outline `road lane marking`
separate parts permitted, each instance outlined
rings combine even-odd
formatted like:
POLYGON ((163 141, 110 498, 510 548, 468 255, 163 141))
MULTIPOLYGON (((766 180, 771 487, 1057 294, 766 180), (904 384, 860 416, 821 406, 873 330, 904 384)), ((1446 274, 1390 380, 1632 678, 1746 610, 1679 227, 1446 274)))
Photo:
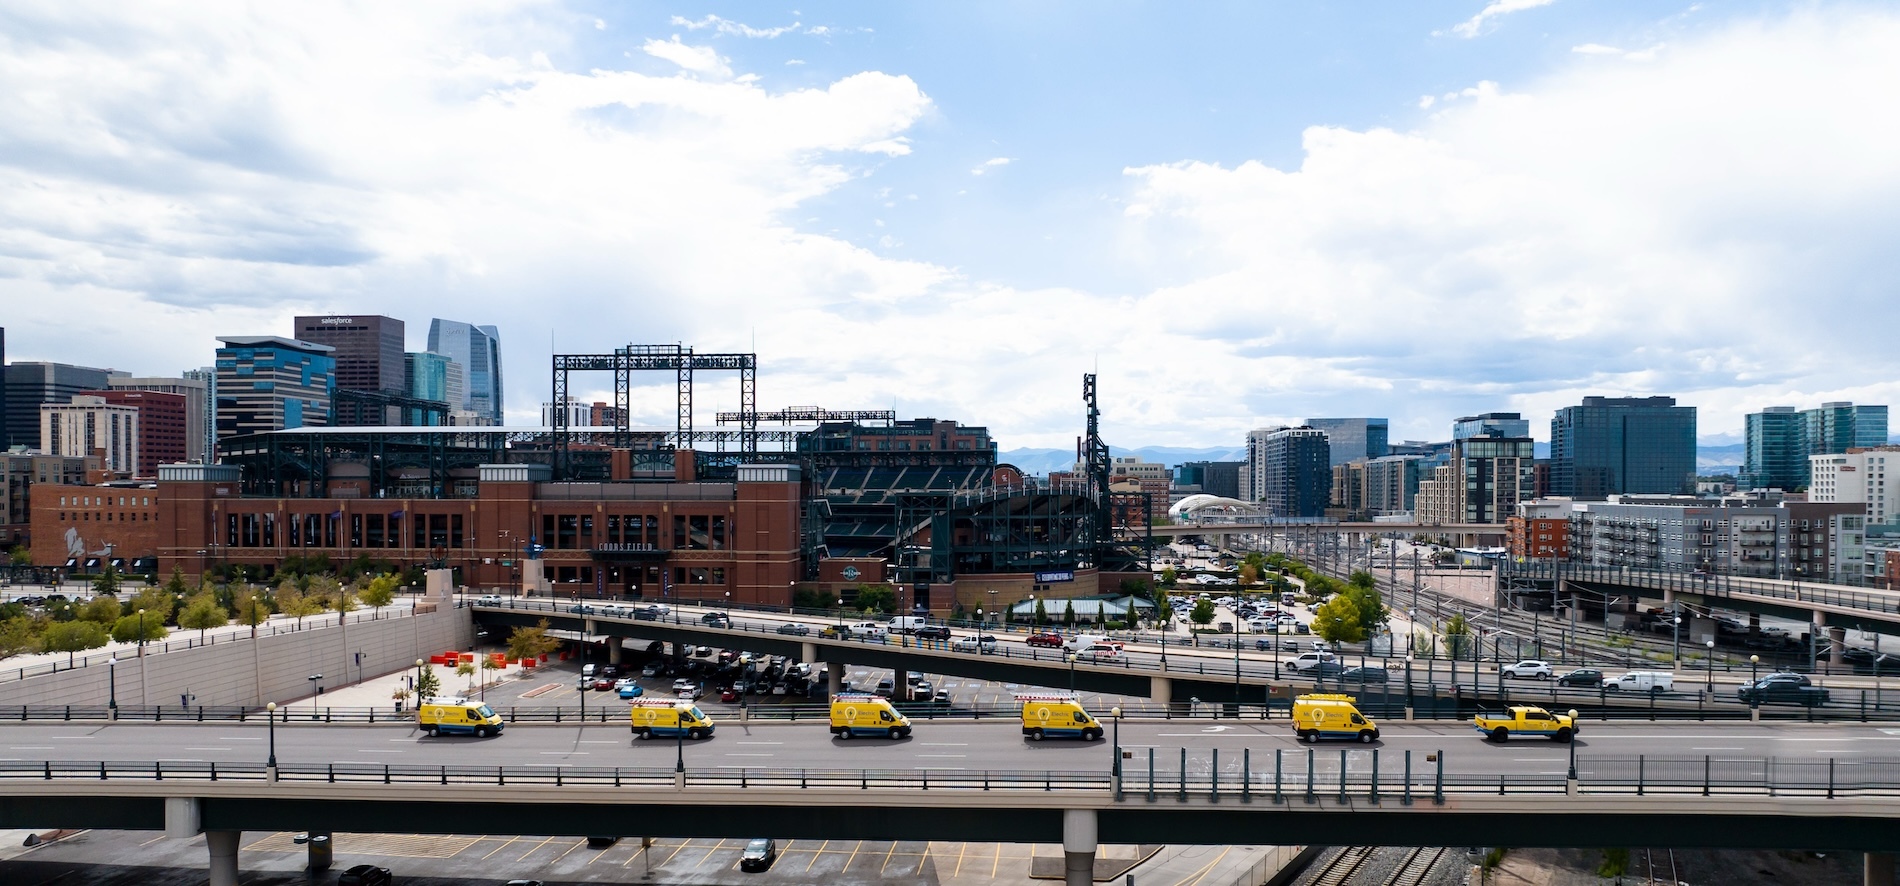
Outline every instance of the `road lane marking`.
POLYGON ((494 849, 487 854, 483 856, 481 860, 485 861, 496 853, 500 851, 520 839, 520 836, 513 836, 494 849))
POLYGON ((218 740, 235 741, 260 741, 265 740, 261 737, 240 737, 220 736, 218 740))
POLYGON ((1742 751, 1747 749, 1744 747, 1692 747, 1691 750, 1704 751, 1742 751))
POLYGON ((54 750, 55 746, 10 746, 9 750, 54 750))
POLYGON ((964 758, 968 756, 967 754, 915 754, 914 756, 920 758, 964 758))
POLYGON ((555 751, 549 752, 537 752, 542 755, 590 755, 590 752, 568 751, 555 751))
POLYGON ((771 757, 776 755, 769 753, 726 753, 725 756, 750 757, 771 757))

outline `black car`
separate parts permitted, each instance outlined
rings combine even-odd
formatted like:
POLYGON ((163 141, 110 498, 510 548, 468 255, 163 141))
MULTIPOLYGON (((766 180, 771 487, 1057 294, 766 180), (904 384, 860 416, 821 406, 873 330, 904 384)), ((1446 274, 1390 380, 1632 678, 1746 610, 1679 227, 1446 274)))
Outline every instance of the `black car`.
POLYGON ((349 868, 340 875, 337 882, 338 886, 388 886, 393 883, 393 876, 389 869, 367 864, 359 864, 349 868))
POLYGON ((1816 686, 1804 675, 1792 673, 1773 673, 1738 688, 1738 697, 1742 702, 1757 703, 1790 703, 1813 707, 1826 704, 1831 698, 1828 689, 1816 686))
POLYGON ((951 638, 951 631, 949 627, 940 625, 926 625, 915 629, 913 634, 920 639, 928 639, 947 640, 951 638))
POLYGON ((716 626, 729 627, 731 622, 728 614, 721 612, 709 612, 702 615, 701 622, 704 624, 716 626))
POLYGON ((1385 668, 1368 666, 1347 668, 1338 675, 1341 682, 1351 684, 1355 683, 1380 684, 1386 683, 1388 679, 1388 674, 1385 668))
POLYGON ((774 840, 763 838, 751 839, 741 854, 740 869, 747 872, 759 872, 767 870, 777 858, 774 840))
POLYGON ((1598 688, 1603 685, 1604 674, 1600 669, 1586 668, 1573 670, 1557 678, 1555 683, 1559 686, 1598 688))

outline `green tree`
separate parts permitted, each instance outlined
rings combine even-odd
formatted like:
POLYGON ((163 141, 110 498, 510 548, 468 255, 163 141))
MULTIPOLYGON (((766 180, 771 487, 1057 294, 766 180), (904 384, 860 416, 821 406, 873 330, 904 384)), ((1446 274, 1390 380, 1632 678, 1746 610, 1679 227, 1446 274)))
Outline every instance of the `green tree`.
POLYGON ((1174 588, 1178 581, 1178 572, 1173 566, 1163 567, 1161 574, 1161 585, 1166 588, 1174 588))
POLYGON ((0 659, 35 651, 39 644, 42 627, 35 619, 27 615, 14 615, 0 622, 0 659))
POLYGON ((1359 570, 1352 573, 1348 579, 1348 584, 1353 587, 1369 590, 1376 589, 1376 579, 1369 571, 1359 570))
POLYGON ((9 551, 9 559, 12 566, 22 567, 31 565, 31 550, 24 545, 16 545, 9 551))
POLYGON ((234 609, 238 623, 251 627, 254 637, 256 626, 266 621, 272 612, 269 598, 260 592, 254 592, 238 597, 234 600, 234 609))
POLYGON ((130 600, 130 608, 134 611, 144 608, 148 618, 156 618, 160 624, 173 623, 180 599, 161 587, 146 587, 130 600))
POLYGON ((473 689, 473 677, 476 672, 476 667, 474 663, 469 661, 459 661, 456 667, 455 672, 457 676, 468 678, 467 689, 473 689))
POLYGON ((1355 585, 1342 592, 1338 598, 1348 601, 1357 609, 1357 621, 1366 635, 1370 637, 1387 618, 1388 610, 1377 590, 1361 587, 1355 585))
POLYGON ((91 621, 75 620, 54 623, 45 630, 41 637, 41 649, 50 652, 65 651, 69 653, 69 667, 73 662, 73 653, 105 646, 111 640, 105 626, 91 621))
POLYGON ((1048 621, 1048 616, 1044 600, 1038 598, 1035 602, 1033 617, 1035 626, 1040 626, 1048 621))
POLYGON ((1066 626, 1072 629, 1077 621, 1076 613, 1073 606, 1072 601, 1065 600, 1065 605, 1063 617, 1063 621, 1066 626))
POLYGON ((120 618, 111 628, 111 638, 118 642, 150 642, 166 638, 169 632, 163 623, 151 612, 135 612, 120 618))
POLYGON ((179 612, 178 623, 181 628, 200 630, 202 640, 208 628, 225 626, 230 620, 229 612, 219 605, 214 594, 199 593, 179 612))
POLYGON ((295 618, 299 627, 303 618, 323 612, 328 608, 325 598, 298 589, 294 583, 286 581, 278 590, 277 599, 278 611, 295 618))
POLYGON ((184 597, 190 590, 186 583, 181 567, 175 566, 172 574, 165 584, 164 589, 176 597, 184 597))
POLYGON ((108 562, 101 573, 95 577, 92 584, 96 594, 116 595, 121 583, 119 572, 108 562))
POLYGON ((431 697, 439 695, 441 690, 440 680, 432 663, 424 667, 417 681, 416 692, 419 699, 431 697))
POLYGON ((1359 609, 1348 595, 1341 594, 1322 604, 1316 609, 1312 624, 1312 632, 1331 643, 1354 643, 1363 641, 1366 636, 1366 630, 1359 620, 1359 609))
POLYGON ((1204 627, 1214 620, 1216 613, 1215 606, 1211 600, 1201 599, 1196 601, 1189 615, 1190 621, 1197 626, 1204 627))
POLYGON ((1175 614, 1172 603, 1165 594, 1155 597, 1155 621, 1164 631, 1171 622, 1175 614))
POLYGON ((895 613, 898 605, 896 593, 892 586, 882 584, 872 585, 867 584, 857 587, 853 605, 861 612, 879 612, 887 614, 895 613))
POLYGON ((124 613, 124 608, 114 596, 102 594, 91 599, 80 609, 78 615, 81 619, 107 626, 114 624, 124 613))
POLYGON ((543 618, 534 627, 518 626, 513 629, 507 642, 508 657, 519 660, 535 660, 556 650, 560 644, 559 639, 549 636, 550 620, 543 618))
POLYGON ((376 610, 393 602, 398 585, 398 578, 394 574, 384 573, 370 580, 361 593, 361 601, 376 610))
POLYGON ((799 609, 822 610, 835 610, 838 606, 838 596, 833 590, 817 587, 800 587, 793 590, 793 607, 799 609))
POLYGON ((1445 636, 1447 648, 1451 656, 1455 658, 1462 657, 1471 645, 1471 632, 1469 623, 1463 614, 1454 614, 1444 625, 1443 632, 1445 636))

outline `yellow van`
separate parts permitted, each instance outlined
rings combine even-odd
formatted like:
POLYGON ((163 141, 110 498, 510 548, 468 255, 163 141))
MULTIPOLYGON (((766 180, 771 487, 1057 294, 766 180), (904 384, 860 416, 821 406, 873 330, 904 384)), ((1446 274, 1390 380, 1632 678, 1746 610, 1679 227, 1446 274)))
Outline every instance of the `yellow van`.
POLYGON ((908 737, 911 731, 911 721, 893 708, 889 700, 875 695, 854 693, 834 695, 830 704, 830 732, 842 739, 849 739, 857 735, 882 735, 893 740, 908 737))
POLYGON ((682 735, 689 739, 698 740, 710 737, 715 732, 715 724, 692 702, 655 698, 637 698, 629 700, 630 706, 631 732, 637 740, 645 740, 656 736, 669 737, 682 735))
POLYGON ((417 710, 419 728, 429 735, 456 734, 471 734, 479 738, 500 734, 503 729, 503 720, 486 704, 457 697, 429 697, 421 699, 417 710))
POLYGON ((1091 741, 1099 740, 1104 734, 1102 724, 1084 709, 1074 697, 1065 695, 1018 695, 1017 700, 1021 702, 1022 734, 1035 741, 1040 741, 1047 737, 1065 737, 1091 741))
POLYGON ((1295 697, 1293 708, 1293 718, 1296 737, 1309 743, 1317 743, 1322 737, 1341 738, 1369 743, 1379 737, 1379 731, 1375 723, 1361 714, 1354 705, 1355 697, 1342 694, 1308 694, 1295 697))

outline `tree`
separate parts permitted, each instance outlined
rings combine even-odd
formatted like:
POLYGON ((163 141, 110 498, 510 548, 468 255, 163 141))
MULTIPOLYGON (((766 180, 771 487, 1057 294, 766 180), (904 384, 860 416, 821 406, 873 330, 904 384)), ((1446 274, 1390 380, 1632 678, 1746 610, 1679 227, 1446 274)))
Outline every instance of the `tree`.
POLYGON ((1190 613, 1189 617, 1193 624, 1204 628, 1214 620, 1216 613, 1215 607, 1212 601, 1207 599, 1199 599, 1194 605, 1190 613))
POLYGON ((107 626, 114 624, 124 613, 124 608, 115 597, 102 594, 91 599, 79 610, 78 617, 84 620, 107 626))
POLYGON ((214 594, 202 593, 193 597, 179 614, 178 623, 181 628, 200 630, 202 640, 208 628, 225 626, 230 620, 229 613, 219 605, 214 594))
POLYGON ((1348 584, 1353 587, 1371 590, 1376 589, 1376 579, 1370 572, 1363 570, 1354 571, 1349 577, 1348 584))
POLYGON ((434 666, 430 664, 425 666, 417 680, 416 687, 416 693, 419 699, 439 695, 441 690, 440 679, 436 674, 434 666))
POLYGON ((111 638, 118 642, 150 642, 164 639, 170 633, 163 623, 152 612, 135 612, 120 618, 111 628, 111 638))
POLYGON ((393 601, 398 585, 398 578, 392 574, 386 573, 377 576, 368 582, 361 594, 361 601, 377 610, 393 601))
POLYGON ((1166 588, 1171 588, 1175 587, 1178 580, 1178 572, 1173 566, 1163 567, 1161 574, 1161 585, 1166 588))
POLYGON ((519 660, 534 660, 551 653, 559 647, 561 641, 548 635, 550 620, 543 618, 534 627, 518 626, 513 629, 507 642, 508 657, 519 660))
POLYGON ((9 555, 11 566, 22 567, 31 565, 31 550, 24 545, 16 545, 10 550, 9 555))
POLYGON ((1126 595, 1147 598, 1151 598, 1155 592, 1152 579, 1136 577, 1123 578, 1119 585, 1121 593, 1126 595))
POLYGON ((837 609, 838 599, 836 592, 829 589, 814 587, 802 587, 794 589, 792 606, 796 609, 827 610, 837 609))
POLYGON ((69 667, 73 662, 73 653, 105 646, 111 640, 104 626, 92 621, 76 620, 55 623, 47 628, 41 636, 41 649, 50 652, 65 651, 69 653, 69 667))
POLYGON ((95 577, 92 584, 96 594, 116 595, 121 583, 118 571, 108 562, 101 573, 95 577))
POLYGON ((1357 621, 1367 637, 1373 635, 1387 618, 1387 610, 1378 591, 1353 585, 1343 590, 1336 599, 1348 601, 1357 611, 1357 621))
POLYGON ((1260 575, 1258 566, 1248 563, 1242 563, 1238 571, 1238 584, 1242 587, 1250 587, 1259 581, 1260 575))
POLYGON ((1330 643, 1354 643, 1363 641, 1366 636, 1366 628, 1360 621, 1359 609, 1348 595, 1341 594, 1316 607, 1312 625, 1313 633, 1330 643))
POLYGON ((1443 631, 1449 653, 1454 658, 1461 657, 1470 645, 1470 626, 1463 614, 1454 614, 1445 624, 1443 631))
POLYGON ((1174 615, 1173 605, 1166 595, 1158 595, 1155 600, 1155 621, 1165 631, 1171 622, 1174 615))
POLYGON ((1033 616, 1035 625, 1040 626, 1048 621, 1048 617, 1044 601, 1040 599, 1036 599, 1033 616))
POLYGON ((287 581, 280 586, 277 596, 278 611, 296 618, 299 628, 303 618, 323 612, 327 609, 326 600, 319 596, 299 590, 293 582, 287 581))
POLYGON ((38 646, 40 627, 30 615, 15 615, 0 623, 0 660, 33 651, 38 646))
POLYGON ((237 621, 241 624, 251 627, 254 637, 256 626, 267 620, 271 613, 270 602, 263 594, 254 592, 234 599, 234 607, 237 621))
POLYGON ((1063 617, 1064 625, 1073 630, 1077 617, 1072 601, 1065 600, 1065 607, 1063 617))
POLYGON ((189 591, 181 567, 175 566, 172 574, 165 584, 164 589, 176 597, 184 597, 189 591))
POLYGON ((179 601, 178 597, 174 596, 162 587, 149 587, 140 591, 130 602, 132 610, 145 609, 148 618, 156 618, 160 624, 173 623, 179 601))
POLYGON ((473 676, 476 672, 476 668, 473 662, 467 661, 458 661, 455 672, 457 676, 469 678, 468 688, 473 689, 473 676))
POLYGON ((890 585, 861 585, 857 588, 854 600, 855 607, 862 612, 880 612, 888 614, 894 613, 897 608, 896 592, 890 585))

